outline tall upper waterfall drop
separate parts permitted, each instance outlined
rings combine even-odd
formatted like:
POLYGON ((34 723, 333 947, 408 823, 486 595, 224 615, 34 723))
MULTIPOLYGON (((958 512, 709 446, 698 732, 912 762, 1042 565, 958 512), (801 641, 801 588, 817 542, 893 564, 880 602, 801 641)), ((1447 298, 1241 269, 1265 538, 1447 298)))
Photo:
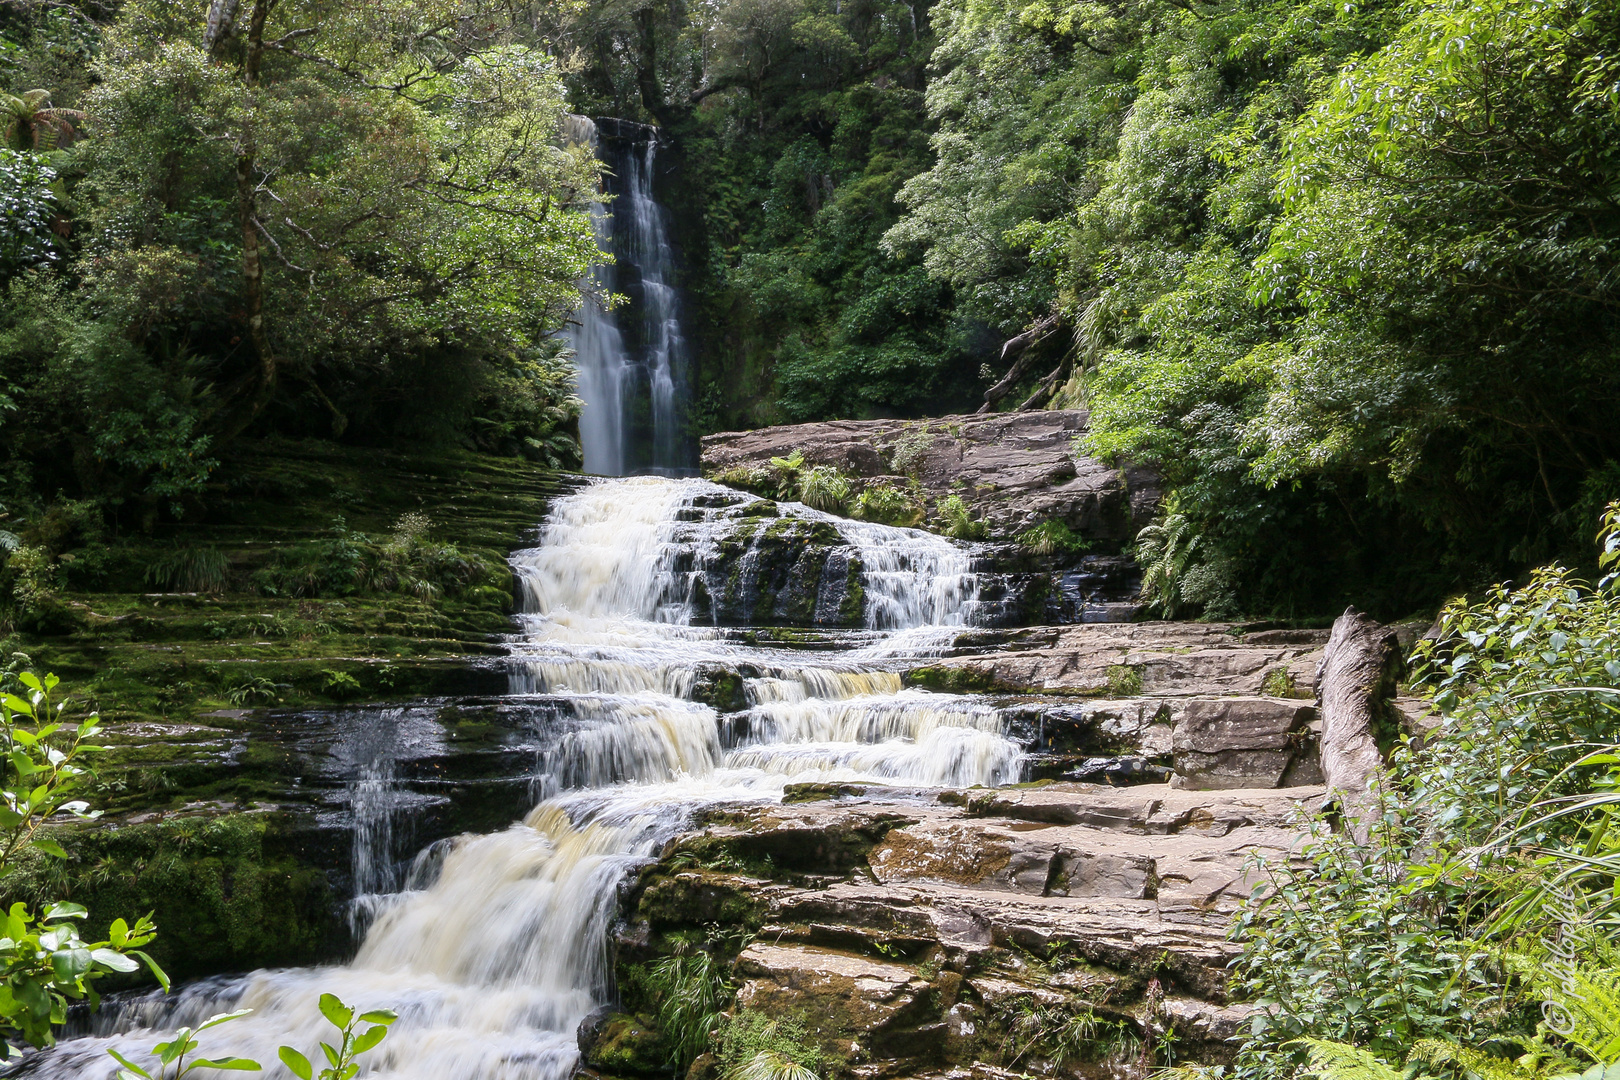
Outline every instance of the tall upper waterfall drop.
POLYGON ((593 201, 591 210, 598 246, 614 260, 594 267, 589 284, 598 296, 587 298, 568 334, 579 370, 579 392, 586 404, 580 423, 586 472, 612 476, 646 473, 683 476, 694 472, 692 454, 682 432, 688 349, 681 325, 667 215, 652 194, 659 139, 656 129, 624 121, 604 119, 602 128, 587 117, 570 116, 566 135, 575 142, 587 143, 605 164, 604 201, 593 201), (599 298, 617 292, 630 302, 609 311, 599 298))

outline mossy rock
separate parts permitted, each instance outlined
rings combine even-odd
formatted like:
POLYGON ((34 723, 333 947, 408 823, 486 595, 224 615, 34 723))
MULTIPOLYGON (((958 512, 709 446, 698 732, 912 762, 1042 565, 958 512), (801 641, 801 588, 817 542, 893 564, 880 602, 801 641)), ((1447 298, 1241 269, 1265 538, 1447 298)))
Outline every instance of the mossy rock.
POLYGON ((668 1073, 668 1052, 664 1038, 656 1025, 642 1018, 626 1013, 611 1013, 594 1022, 586 1021, 591 1030, 582 1027, 581 1038, 583 1056, 588 1065, 606 1074, 621 1076, 644 1076, 668 1073))
POLYGON ((940 692, 961 693, 992 691, 997 688, 995 678, 991 673, 970 668, 941 666, 931 666, 912 669, 902 675, 903 684, 908 687, 916 687, 940 692))

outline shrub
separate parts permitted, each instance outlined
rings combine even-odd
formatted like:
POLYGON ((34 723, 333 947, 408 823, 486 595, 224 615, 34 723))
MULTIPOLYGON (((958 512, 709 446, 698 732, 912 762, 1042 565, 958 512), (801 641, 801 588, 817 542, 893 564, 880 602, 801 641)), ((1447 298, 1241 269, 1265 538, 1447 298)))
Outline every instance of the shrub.
POLYGON ((1620 619, 1620 503, 1606 513, 1600 564, 1610 574, 1593 588, 1558 566, 1540 569, 1523 588, 1498 587, 1480 603, 1455 602, 1441 616, 1438 636, 1419 645, 1413 661, 1416 685, 1431 695, 1442 724, 1423 746, 1407 743, 1395 753, 1365 845, 1319 821, 1301 859, 1265 865, 1269 880, 1240 915, 1234 935, 1243 945, 1233 989, 1258 1005, 1236 1066, 1240 1078, 1290 1077, 1302 1071, 1343 1079, 1368 1070, 1472 1077, 1553 1075, 1620 1059, 1620 957, 1611 940, 1620 910, 1620 837, 1620 619))
POLYGON ((14 550, 6 563, 13 576, 12 593, 16 604, 25 612, 38 612, 52 605, 57 599, 57 567, 48 550, 42 546, 26 545, 14 550))

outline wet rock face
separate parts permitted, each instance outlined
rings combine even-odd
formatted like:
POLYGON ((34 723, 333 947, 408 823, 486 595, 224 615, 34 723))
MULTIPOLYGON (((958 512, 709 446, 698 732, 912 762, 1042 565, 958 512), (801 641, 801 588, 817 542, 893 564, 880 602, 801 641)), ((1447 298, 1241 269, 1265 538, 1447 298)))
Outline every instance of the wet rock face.
POLYGON ((826 1053, 844 1061, 854 1076, 1042 1076, 1143 1075, 1154 1065, 1151 1046, 1171 1032, 1179 1064, 1227 1062, 1248 1007, 1226 1001, 1227 966, 1237 949, 1225 936, 1227 921, 1257 882, 1245 864, 1253 851, 1284 859, 1303 841, 1290 816, 1322 789, 1188 791, 1158 784, 1116 791, 1090 785, 1056 784, 1027 789, 926 791, 797 791, 798 803, 729 808, 675 841, 627 895, 617 948, 619 966, 651 963, 728 909, 749 913, 732 924, 747 935, 717 958, 728 961, 738 994, 732 1011, 798 1016, 826 1053), (760 857, 786 851, 839 852, 811 860, 821 873, 808 875, 760 857), (1059 1050, 1058 1028, 1081 1022, 1098 1035, 1059 1050))
POLYGON ((766 466, 770 458, 801 452, 809 465, 830 465, 862 478, 893 477, 898 483, 914 477, 932 503, 955 493, 989 526, 993 537, 1008 538, 1045 521, 1061 522, 1087 539, 1118 545, 1129 542, 1152 517, 1159 498, 1157 480, 1148 470, 1115 468, 1075 453, 1075 439, 1085 432, 1088 416, 1082 409, 944 417, 927 421, 833 421, 709 435, 702 440, 702 468, 705 476, 718 477, 734 469, 766 466))

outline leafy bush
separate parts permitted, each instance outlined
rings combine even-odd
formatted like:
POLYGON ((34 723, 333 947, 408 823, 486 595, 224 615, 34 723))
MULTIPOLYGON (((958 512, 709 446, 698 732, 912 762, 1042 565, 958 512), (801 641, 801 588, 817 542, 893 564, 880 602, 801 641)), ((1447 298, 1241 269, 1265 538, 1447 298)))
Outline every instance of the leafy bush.
POLYGON ((262 593, 272 596, 303 597, 352 595, 361 583, 364 566, 362 546, 367 541, 363 534, 350 531, 341 516, 335 519, 327 539, 319 542, 295 545, 278 551, 272 565, 253 574, 253 583, 262 593))
POLYGON ((433 523, 425 514, 408 512, 399 519, 391 536, 380 544, 370 545, 362 557, 364 567, 360 576, 369 591, 409 593, 427 601, 447 591, 453 593, 482 579, 487 572, 483 563, 475 557, 465 556, 454 544, 436 544, 427 539, 433 523))
POLYGON ((164 589, 188 592, 215 593, 223 591, 228 577, 229 563, 224 553, 213 547, 196 548, 186 547, 158 557, 149 564, 145 572, 146 582, 164 589))
POLYGON ((43 547, 30 545, 17 548, 5 563, 12 576, 12 594, 15 601, 24 612, 37 612, 54 602, 57 597, 57 566, 49 551, 43 547))

